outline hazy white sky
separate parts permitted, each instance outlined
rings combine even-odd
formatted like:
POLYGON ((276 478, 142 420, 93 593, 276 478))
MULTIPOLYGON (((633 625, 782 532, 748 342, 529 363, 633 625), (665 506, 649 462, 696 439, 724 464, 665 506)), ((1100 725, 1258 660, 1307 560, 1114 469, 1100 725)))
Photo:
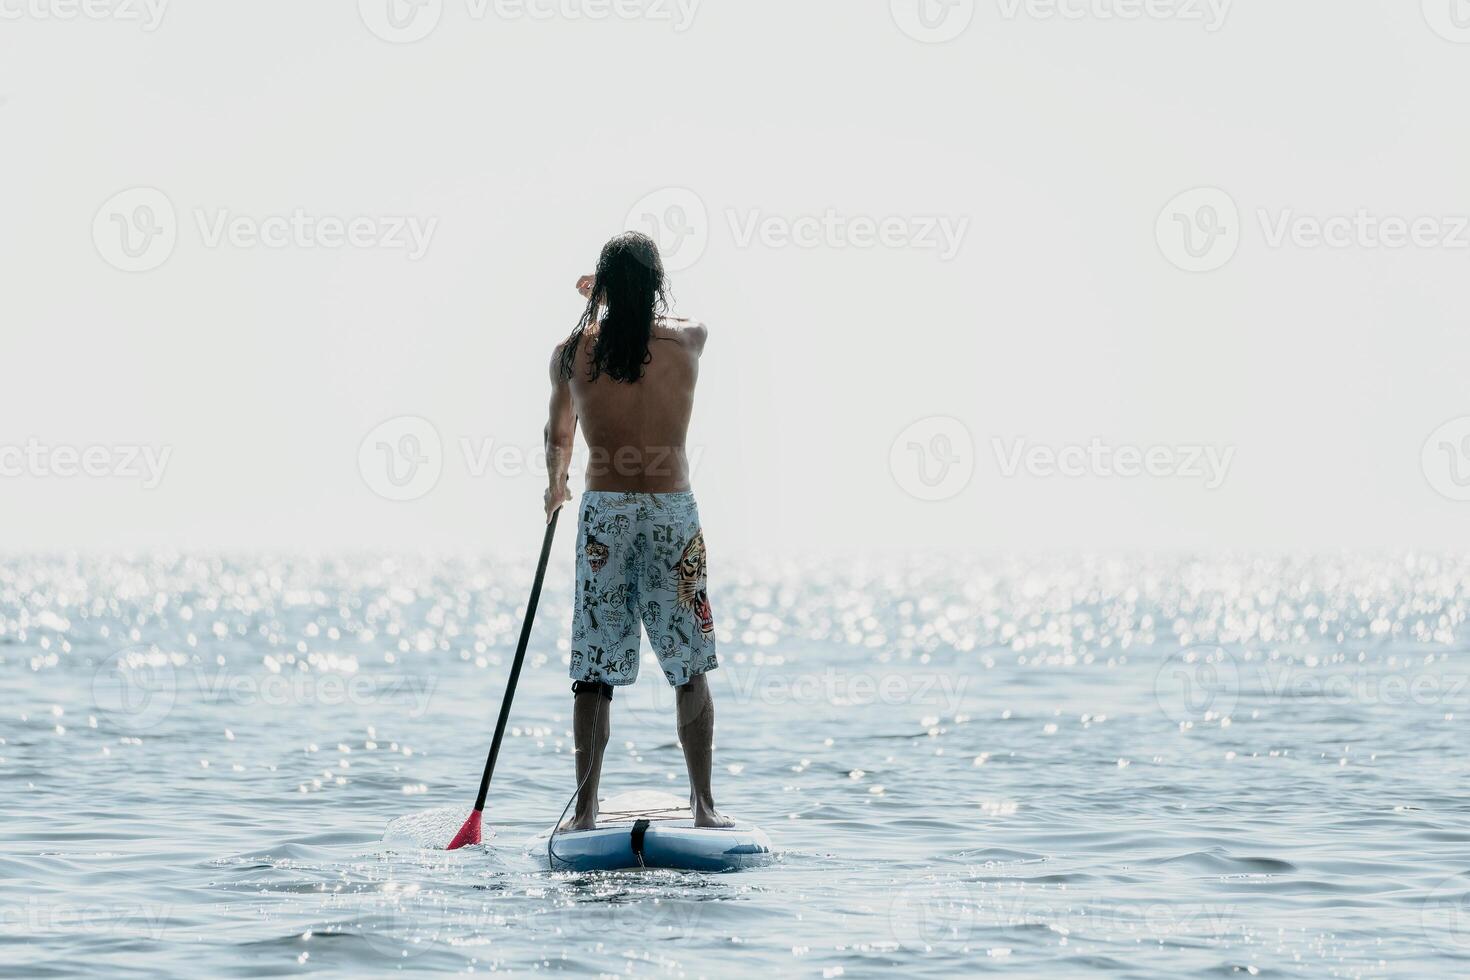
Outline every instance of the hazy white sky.
POLYGON ((383 0, 217 4, 129 0, 0 0, 0 214, 0 548, 232 547, 534 549, 542 480, 519 460, 537 451, 546 406, 546 358, 581 310, 572 286, 607 237, 630 225, 657 230, 669 253, 680 311, 712 326, 693 433, 697 487, 712 547, 726 552, 923 549, 1465 547, 1470 537, 1470 400, 1468 341, 1470 4, 1460 0, 1149 0, 864 0, 589 0, 383 0))

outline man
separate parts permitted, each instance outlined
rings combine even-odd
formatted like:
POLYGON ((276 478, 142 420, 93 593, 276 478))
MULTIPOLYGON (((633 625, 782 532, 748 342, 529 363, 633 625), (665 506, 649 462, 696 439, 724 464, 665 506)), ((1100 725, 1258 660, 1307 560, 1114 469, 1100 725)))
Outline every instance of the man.
POLYGON ((595 828, 601 766, 610 731, 609 716, 614 687, 633 684, 639 671, 640 623, 676 696, 677 722, 691 787, 691 807, 696 827, 724 827, 732 824, 715 809, 711 789, 713 704, 704 673, 717 667, 712 613, 707 593, 704 537, 690 483, 685 442, 707 327, 667 315, 668 293, 657 245, 643 234, 629 233, 613 238, 602 250, 595 275, 582 277, 576 286, 588 304, 575 330, 555 349, 550 366, 552 393, 545 443, 550 483, 545 496, 547 519, 570 498, 567 467, 579 421, 590 450, 576 544, 576 578, 571 659, 578 786, 577 810, 562 830, 595 828))

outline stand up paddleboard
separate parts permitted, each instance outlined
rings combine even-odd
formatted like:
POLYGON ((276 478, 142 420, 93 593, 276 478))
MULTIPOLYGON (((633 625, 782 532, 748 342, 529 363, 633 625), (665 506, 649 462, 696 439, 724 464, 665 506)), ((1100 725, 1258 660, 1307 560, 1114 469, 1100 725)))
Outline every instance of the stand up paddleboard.
POLYGON ((597 829, 542 834, 527 844, 526 853, 543 867, 555 871, 585 871, 654 868, 715 872, 736 870, 765 863, 773 857, 769 839, 760 829, 738 821, 733 828, 695 828, 688 802, 670 794, 647 790, 624 793, 601 802, 597 829))

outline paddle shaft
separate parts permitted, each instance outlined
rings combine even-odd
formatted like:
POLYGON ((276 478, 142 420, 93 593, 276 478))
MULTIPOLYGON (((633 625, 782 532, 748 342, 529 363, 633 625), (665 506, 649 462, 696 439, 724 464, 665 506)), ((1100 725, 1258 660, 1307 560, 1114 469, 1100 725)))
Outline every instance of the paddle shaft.
POLYGON ((475 812, 483 811, 492 775, 501 745, 533 625, 560 510, 558 508, 548 522, 519 640, 475 805, 475 812))

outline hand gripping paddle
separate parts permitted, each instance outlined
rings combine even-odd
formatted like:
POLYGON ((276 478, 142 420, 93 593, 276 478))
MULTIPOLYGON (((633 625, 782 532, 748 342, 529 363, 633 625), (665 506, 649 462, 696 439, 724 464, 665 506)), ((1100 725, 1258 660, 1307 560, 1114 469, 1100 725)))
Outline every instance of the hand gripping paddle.
POLYGON ((501 745, 517 683, 522 667, 539 599, 560 510, 557 509, 548 522, 520 636, 474 809, 446 848, 450 850, 481 843, 481 820, 491 779, 501 745))

